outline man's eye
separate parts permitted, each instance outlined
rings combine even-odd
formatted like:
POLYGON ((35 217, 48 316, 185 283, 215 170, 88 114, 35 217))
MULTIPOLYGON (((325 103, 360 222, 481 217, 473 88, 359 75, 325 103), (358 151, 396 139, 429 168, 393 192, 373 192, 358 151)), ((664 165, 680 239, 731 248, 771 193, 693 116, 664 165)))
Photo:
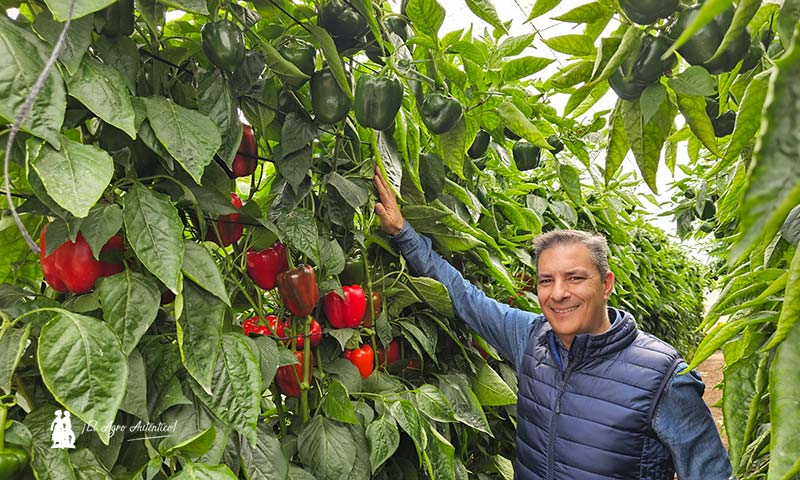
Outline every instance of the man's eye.
POLYGON ((540 279, 538 283, 541 285, 543 285, 551 282, 551 280, 547 279, 542 279, 541 281, 540 279))

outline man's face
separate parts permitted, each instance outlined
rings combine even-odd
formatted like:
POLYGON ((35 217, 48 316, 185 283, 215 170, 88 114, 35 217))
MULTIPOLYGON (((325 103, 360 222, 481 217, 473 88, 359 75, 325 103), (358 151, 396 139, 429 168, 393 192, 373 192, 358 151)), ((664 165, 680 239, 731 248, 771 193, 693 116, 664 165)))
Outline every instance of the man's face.
POLYGON ((597 334, 605 332, 610 326, 607 316, 607 301, 613 288, 614 278, 613 273, 609 272, 602 277, 592 261, 589 249, 582 244, 567 244, 551 247, 541 252, 538 261, 538 299, 544 315, 555 332, 569 349, 575 336, 582 333, 597 334))

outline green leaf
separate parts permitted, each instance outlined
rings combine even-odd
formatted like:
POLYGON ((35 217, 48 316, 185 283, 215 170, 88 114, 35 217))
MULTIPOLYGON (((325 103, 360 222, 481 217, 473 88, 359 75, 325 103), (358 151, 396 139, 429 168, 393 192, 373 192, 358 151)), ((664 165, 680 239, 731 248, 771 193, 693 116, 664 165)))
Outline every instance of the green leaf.
POLYGON ((174 293, 178 293, 178 281, 184 253, 183 226, 177 211, 168 198, 137 184, 127 192, 123 199, 123 218, 128 242, 143 265, 169 288, 174 293))
POLYGON ((553 18, 553 20, 562 22, 579 23, 590 23, 604 18, 614 12, 607 5, 599 1, 596 1, 581 5, 559 16, 553 18))
POLYGON ((506 126, 518 135, 535 145, 548 150, 552 148, 547 142, 546 139, 536 127, 514 104, 509 101, 505 101, 496 107, 496 111, 503 121, 506 126))
POLYGON ((561 3, 561 0, 536 0, 528 17, 525 22, 526 23, 550 11, 561 3))
POLYGON ((256 432, 260 410, 261 382, 258 359, 248 346, 243 336, 239 333, 227 333, 222 336, 221 348, 213 370, 211 395, 192 384, 195 393, 221 421, 230 426, 254 444, 257 439, 256 432))
POLYGON ((241 450, 241 459, 247 478, 269 480, 285 480, 288 474, 289 464, 279 441, 265 424, 260 424, 257 433, 257 442, 251 443, 245 438, 242 439, 241 450))
POLYGON ((709 174, 715 174, 735 161, 742 152, 757 136, 761 125, 764 106, 769 88, 769 75, 757 75, 750 82, 745 90, 744 95, 740 104, 733 132, 724 155, 724 160, 717 163, 709 174))
MULTIPOLYGON (((55 411, 63 408, 59 405, 57 406, 51 403, 47 403, 38 406, 24 418, 24 425, 29 429, 32 442, 33 457, 30 464, 39 480, 77 480, 71 463, 68 449, 52 449, 51 432, 50 428, 55 417, 55 411)), ((80 433, 84 426, 83 421, 71 416, 72 431, 80 433)))
POLYGON ((187 462, 181 464, 182 470, 174 475, 170 476, 168 480, 236 480, 237 478, 226 465, 209 465, 198 463, 193 463, 187 462))
POLYGON ((466 377, 462 374, 452 374, 448 375, 437 375, 440 381, 439 387, 443 393, 450 401, 458 421, 487 434, 492 435, 488 422, 479 401, 472 390, 466 377))
POLYGON ((69 95, 76 98, 101 119, 123 131, 132 138, 136 139, 136 128, 134 124, 134 112, 129 91, 125 86, 125 80, 121 73, 114 67, 100 62, 87 55, 81 63, 75 75, 71 77, 68 83, 69 95))
POLYGON ((464 153, 468 147, 466 144, 466 126, 465 119, 462 117, 453 129, 438 136, 442 147, 444 164, 455 174, 461 178, 464 179, 463 169, 464 153))
POLYGON ((747 26, 758 10, 761 5, 761 0, 740 0, 737 4, 731 23, 715 53, 708 59, 708 62, 715 60, 724 54, 733 43, 741 36, 747 32, 747 26))
POLYGON ((109 442, 109 430, 103 428, 112 424, 125 394, 127 378, 127 361, 117 337, 105 323, 93 318, 62 310, 42 328, 38 343, 37 358, 42 379, 50 392, 76 416, 94 428, 105 445, 109 442))
POLYGON ((425 457, 429 472, 431 478, 442 479, 450 479, 455 480, 455 458, 454 460, 455 449, 451 443, 432 426, 426 422, 426 427, 427 435, 430 440, 427 444, 425 457))
POLYGON ((30 334, 31 327, 29 323, 23 328, 10 328, 6 330, 0 329, 0 390, 7 392, 11 392, 11 384, 14 373, 27 347, 28 338, 30 334))
POLYGON ((197 92, 197 100, 199 112, 209 118, 219 129, 221 136, 221 143, 217 153, 227 166, 231 168, 243 135, 243 128, 238 115, 238 98, 232 91, 229 83, 220 70, 216 69, 211 71, 201 73, 198 77, 197 92))
POLYGON ((262 381, 262 385, 265 389, 271 384, 279 366, 279 352, 278 347, 273 339, 266 336, 258 336, 254 338, 247 337, 251 350, 258 354, 262 381))
POLYGON ((123 215, 122 210, 117 204, 99 204, 93 207, 84 221, 80 224, 80 231, 90 247, 95 258, 99 258, 103 246, 107 243, 109 239, 121 229, 123 224, 123 215))
POLYGON ((708 96, 714 95, 716 91, 716 82, 712 76, 702 66, 691 66, 677 75, 667 79, 668 84, 676 93, 685 95, 708 96))
POLYGON ((584 204, 583 203, 581 192, 580 178, 578 170, 570 165, 566 164, 560 163, 557 169, 558 176, 562 187, 573 202, 578 205, 584 204))
POLYGON ((218 298, 208 293, 189 281, 185 281, 183 291, 184 306, 181 314, 176 321, 178 344, 180 348, 182 362, 186 369, 209 394, 214 386, 211 379, 215 373, 214 369, 220 349, 225 306, 218 298))
POLYGON ((456 420, 452 405, 446 396, 435 386, 431 384, 424 384, 416 389, 415 394, 416 403, 421 413, 422 413, 432 420, 438 422, 455 422, 456 420))
POLYGON ((48 143, 42 146, 32 164, 39 175, 50 197, 65 209, 77 217, 86 217, 91 209, 104 192, 110 181, 113 174, 113 159, 104 151, 92 145, 85 145, 63 137, 61 151, 54 150, 48 143))
POLYGON ((493 3, 489 0, 464 0, 469 8, 476 16, 503 33, 508 33, 493 3))
POLYGON ((70 17, 69 10, 70 2, 66 1, 52 0, 44 0, 48 8, 53 14, 54 18, 58 21, 63 22, 69 18, 73 19, 77 19, 84 16, 102 9, 115 2, 113 0, 80 0, 75 2, 74 9, 70 17))
POLYGON ((409 0, 406 9, 406 13, 411 21, 411 25, 415 28, 428 35, 432 38, 437 38, 437 34, 445 19, 445 9, 435 0, 409 0))
POLYGON ((503 63, 501 67, 501 78, 505 81, 516 81, 527 77, 542 70, 555 61, 553 59, 529 56, 515 58, 503 63))
MULTIPOLYGON (((770 371, 769 378, 770 422, 770 445, 769 478, 789 480, 800 471, 800 460, 797 455, 797 433, 800 429, 800 418, 797 414, 800 395, 800 382, 797 378, 797 367, 800 363, 800 322, 795 322, 776 351, 770 371)), ((796 299, 791 309, 797 312, 797 304, 796 299)), ((797 257, 796 253, 793 264, 798 264, 797 257)))
POLYGON ((309 210, 301 208, 297 208, 279 218, 277 222, 278 227, 283 233, 289 245, 293 248, 298 250, 311 259, 316 265, 320 264, 317 227, 313 212, 309 210))
POLYGON ((218 267, 210 253, 206 248, 190 240, 186 239, 184 242, 184 254, 182 266, 182 270, 185 276, 207 291, 223 301, 226 305, 230 306, 230 300, 227 293, 222 275, 218 267))
POLYGON ((336 239, 318 239, 320 258, 320 265, 325 275, 337 275, 344 270, 346 263, 345 255, 339 243, 336 239))
POLYGON ((472 383, 475 395, 483 406, 494 406, 511 405, 516 404, 517 397, 511 389, 495 370, 487 363, 483 363, 472 383))
POLYGON ((328 384, 328 388, 322 403, 322 408, 328 418, 344 423, 355 424, 359 423, 354 410, 353 405, 349 398, 347 391, 343 384, 337 381, 334 381, 328 384))
MULTIPOLYGON (((70 75, 75 74, 84 55, 92 41, 93 18, 88 16, 77 20, 73 20, 66 35, 62 49, 57 57, 70 75)), ((64 24, 55 21, 49 11, 44 10, 35 17, 33 27, 36 32, 53 47, 58 43, 64 24)))
MULTIPOLYGON (((530 46, 530 45, 536 37, 535 32, 518 36, 509 37, 504 39, 497 48, 496 52, 496 56, 500 58, 517 56, 530 46)), ((483 61, 483 58, 477 58, 473 60, 483 61)))
MULTIPOLYGON (((638 55, 638 51, 645 35, 644 31, 634 25, 629 25, 622 38, 619 45, 614 51, 601 73, 586 85, 594 85, 608 78, 615 72, 628 60, 634 55, 638 55)), ((601 65, 595 62, 593 65, 593 72, 601 65)))
POLYGON ((205 15, 209 14, 208 8, 206 0, 159 0, 160 2, 175 8, 176 9, 198 14, 205 15))
POLYGON ((706 112, 706 102, 705 98, 701 96, 685 95, 678 93, 677 96, 678 109, 684 117, 691 130, 709 151, 718 156, 722 156, 716 144, 716 138, 711 121, 706 112))
MULTIPOLYGON (((26 98, 31 91, 50 54, 51 49, 47 46, 32 33, 16 25, 5 15, 0 15, 0 69, 3 73, 3 81, 0 85, 0 117, 12 120, 16 119, 26 98)), ((33 104, 32 109, 21 126, 22 130, 45 140, 56 148, 60 148, 60 132, 66 108, 66 95, 63 80, 57 68, 52 68, 33 104)))
POLYGON ((557 52, 569 55, 582 56, 591 56, 595 54, 594 39, 588 35, 576 34, 568 34, 542 40, 546 45, 557 52))
POLYGON ((205 168, 210 163, 221 144, 221 138, 219 129, 209 117, 197 111, 188 109, 175 103, 170 99, 162 97, 148 97, 143 99, 147 109, 147 118, 158 140, 192 177, 199 185, 205 168))
POLYGON ((369 199, 369 191, 361 186, 335 172, 332 172, 327 179, 328 184, 334 187, 348 204, 354 209, 358 209, 365 205, 369 199))
POLYGON ((658 111, 661 105, 666 99, 668 94, 666 89, 661 83, 656 83, 647 87, 642 94, 639 100, 643 121, 647 124, 658 111))
POLYGON ((790 43, 797 25, 800 20, 800 0, 783 0, 777 20, 777 31, 785 46, 790 43))
POLYGON ((373 474, 396 452, 400 442, 400 435, 395 422, 390 417, 382 416, 368 425, 366 429, 366 436, 369 443, 371 469, 373 474))
POLYGON ((798 249, 794 255, 788 272, 789 276, 786 285, 786 289, 784 293, 784 301, 781 310, 776 330, 770 341, 763 349, 766 350, 773 348, 784 341, 800 318, 800 254, 798 249))
POLYGON ((675 114, 675 108, 669 100, 665 98, 656 114, 647 123, 643 123, 643 118, 640 108, 639 101, 622 101, 622 113, 625 131, 641 173, 645 181, 653 192, 657 192, 656 177, 662 147, 671 127, 675 114))
POLYGON ((126 393, 119 410, 127 412, 146 422, 149 421, 147 395, 147 381, 144 360, 142 355, 138 349, 134 349, 128 356, 128 376, 126 393))
POLYGON ((400 400, 389 403, 388 410, 403 430, 410 436, 416 447, 418 452, 422 452, 425 447, 425 438, 421 426, 420 418, 418 412, 412 403, 407 400, 400 400))
POLYGON ((320 480, 347 479, 355 463, 356 455, 354 441, 351 433, 345 426, 337 424, 321 415, 316 415, 308 422, 298 436, 297 445, 299 457, 303 464, 310 467, 315 477, 320 480))
POLYGON ((796 79, 800 77, 800 35, 795 35, 794 42, 785 55, 775 62, 777 67, 772 76, 766 104, 766 112, 762 115, 764 127, 762 135, 757 140, 753 163, 750 167, 748 182, 741 206, 741 229, 744 233, 734 247, 729 258, 732 262, 748 251, 757 240, 770 239, 777 233, 791 209, 800 202, 800 164, 794 160, 800 157, 800 138, 794 133, 800 121, 800 102, 796 101, 796 79))
POLYGON ((666 51, 662 57, 667 57, 682 46, 687 41, 698 31, 704 26, 710 22, 721 13, 731 6, 731 0, 709 0, 703 3, 699 11, 692 22, 686 27, 672 46, 666 51))
POLYGON ((445 286, 440 282, 431 278, 425 277, 409 277, 410 285, 415 293, 438 313, 448 318, 455 318, 452 302, 445 286))
POLYGON ((304 24, 304 26, 310 29, 320 46, 324 57, 339 86, 348 96, 352 101, 353 97, 352 88, 348 81, 348 78, 345 72, 342 58, 339 54, 335 44, 330 35, 323 28, 310 24, 304 24))
POLYGON ((115 331, 121 342, 122 349, 126 356, 132 352, 141 338, 156 318, 159 306, 160 293, 157 285, 148 276, 127 269, 114 276, 102 278, 99 283, 98 292, 103 309, 103 317, 107 324, 115 331))

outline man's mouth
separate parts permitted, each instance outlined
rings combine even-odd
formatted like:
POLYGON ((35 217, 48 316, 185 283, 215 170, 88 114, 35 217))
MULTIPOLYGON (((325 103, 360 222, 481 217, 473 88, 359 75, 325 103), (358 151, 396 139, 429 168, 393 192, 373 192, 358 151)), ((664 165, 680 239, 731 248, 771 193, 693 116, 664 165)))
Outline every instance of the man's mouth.
POLYGON ((576 310, 580 307, 577 306, 573 306, 575 307, 564 308, 560 308, 562 309, 551 307, 551 310, 559 314, 568 313, 576 310))

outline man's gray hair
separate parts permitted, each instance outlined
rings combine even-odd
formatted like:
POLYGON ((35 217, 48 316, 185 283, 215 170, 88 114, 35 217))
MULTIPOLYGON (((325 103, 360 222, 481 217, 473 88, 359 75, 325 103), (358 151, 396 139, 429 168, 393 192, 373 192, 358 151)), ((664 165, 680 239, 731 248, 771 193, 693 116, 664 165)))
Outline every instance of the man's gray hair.
POLYGON ((578 230, 555 230, 540 235, 533 240, 533 254, 535 262, 538 268, 538 261, 540 256, 543 251, 556 246, 563 245, 573 245, 577 244, 586 246, 589 250, 592 261, 600 273, 603 278, 609 272, 608 253, 608 247, 605 237, 587 232, 578 230))

